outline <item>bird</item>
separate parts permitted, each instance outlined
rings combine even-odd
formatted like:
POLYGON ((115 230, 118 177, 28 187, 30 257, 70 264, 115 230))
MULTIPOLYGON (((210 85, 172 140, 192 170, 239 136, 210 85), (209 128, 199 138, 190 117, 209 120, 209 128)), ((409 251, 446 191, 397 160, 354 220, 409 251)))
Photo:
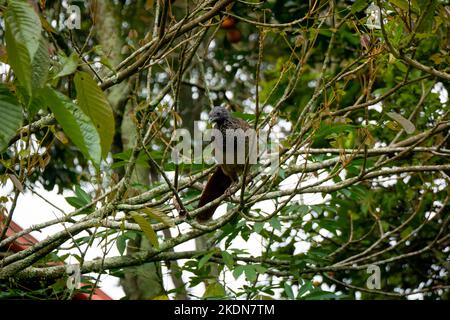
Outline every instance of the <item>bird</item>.
MULTIPOLYGON (((245 120, 233 117, 225 107, 221 106, 215 106, 209 114, 209 119, 221 133, 222 141, 215 139, 216 149, 215 159, 220 159, 219 164, 215 171, 208 180, 199 200, 198 207, 199 208, 213 201, 222 195, 227 193, 233 184, 239 182, 239 176, 243 173, 245 166, 250 161, 246 158, 250 153, 249 140, 245 140, 248 136, 251 140, 250 126, 245 120), (243 149, 238 146, 245 146, 243 149)), ((217 204, 196 215, 197 222, 202 223, 209 221, 212 217, 219 204, 217 204)))

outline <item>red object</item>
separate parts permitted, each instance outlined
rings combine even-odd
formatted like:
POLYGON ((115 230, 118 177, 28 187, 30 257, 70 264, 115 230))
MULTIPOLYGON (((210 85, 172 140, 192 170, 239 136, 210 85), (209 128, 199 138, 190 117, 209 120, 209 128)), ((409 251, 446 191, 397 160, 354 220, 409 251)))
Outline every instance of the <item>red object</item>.
POLYGON ((236 43, 240 42, 242 38, 242 34, 240 30, 236 28, 234 28, 227 31, 227 38, 230 43, 236 43))
MULTIPOLYGON (((24 235, 19 237, 8 245, 6 248, 6 251, 11 251, 15 253, 26 249, 39 242, 38 240, 29 234, 24 235)), ((113 300, 105 292, 98 288, 95 288, 94 292, 90 300, 113 300)), ((15 222, 11 221, 6 233, 5 238, 12 236, 17 233, 18 233, 24 230, 17 224, 15 222)), ((73 298, 75 300, 89 300, 89 294, 85 293, 76 293, 73 298)), ((0 222, 2 222, 5 218, 3 214, 0 214, 0 222)))
POLYGON ((221 24, 221 28, 224 29, 230 29, 234 28, 234 27, 236 23, 235 19, 232 17, 229 16, 224 18, 221 24))

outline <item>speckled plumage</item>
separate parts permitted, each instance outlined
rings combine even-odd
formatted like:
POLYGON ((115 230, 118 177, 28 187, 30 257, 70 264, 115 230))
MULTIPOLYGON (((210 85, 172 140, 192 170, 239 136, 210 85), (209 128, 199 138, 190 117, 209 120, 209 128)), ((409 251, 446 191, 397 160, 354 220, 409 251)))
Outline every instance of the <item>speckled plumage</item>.
MULTIPOLYGON (((216 199, 226 192, 233 182, 237 182, 245 166, 245 162, 239 163, 238 158, 238 154, 244 150, 238 150, 238 140, 245 141, 239 139, 245 139, 245 134, 241 134, 251 127, 246 121, 237 118, 233 118, 228 110, 223 107, 214 107, 209 115, 209 119, 222 134, 222 148, 218 147, 217 149, 222 151, 222 161, 217 169, 209 179, 199 201, 198 207, 201 207, 210 202, 216 199), (227 150, 227 138, 230 138, 228 129, 234 130, 241 129, 243 131, 235 131, 236 135, 236 139, 230 140, 233 146, 233 150, 227 150), (233 159, 231 162, 227 160, 227 153, 232 151, 233 153, 229 158, 233 159)), ((204 211, 197 216, 197 221, 202 222, 208 221, 213 215, 218 205, 216 205, 204 211)), ((245 143, 244 153, 248 153, 248 143, 245 143)))
MULTIPOLYGON (((250 128, 249 124, 245 121, 241 119, 232 117, 229 111, 223 107, 215 107, 210 114, 210 121, 215 123, 216 127, 222 134, 223 139, 222 143, 223 151, 222 163, 220 163, 225 174, 229 176, 234 181, 238 180, 238 175, 240 175, 244 169, 245 165, 244 163, 238 161, 238 155, 243 152, 248 154, 248 140, 245 144, 245 150, 238 150, 238 141, 244 142, 245 136, 241 131, 234 131, 240 129, 244 132, 250 128), (233 145, 233 150, 227 150, 227 139, 234 139, 229 141, 229 145, 233 145), (236 139, 229 134, 228 130, 232 130, 236 133, 236 139), (227 159, 227 154, 232 152, 232 155, 231 153, 227 159), (233 159, 231 162, 228 160, 233 159)), ((243 160, 247 154, 244 154, 243 160)))

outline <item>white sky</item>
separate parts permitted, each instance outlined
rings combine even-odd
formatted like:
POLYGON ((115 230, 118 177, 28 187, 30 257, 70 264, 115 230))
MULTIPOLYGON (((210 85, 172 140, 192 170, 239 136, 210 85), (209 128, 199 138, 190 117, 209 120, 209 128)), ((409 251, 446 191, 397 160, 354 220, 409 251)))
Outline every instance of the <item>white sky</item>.
MULTIPOLYGON (((61 212, 39 197, 32 194, 29 190, 19 196, 13 220, 23 228, 27 228, 33 225, 54 219, 61 216, 61 212)), ((64 192, 64 195, 57 194, 56 190, 49 192, 40 186, 36 191, 43 197, 59 208, 68 213, 74 210, 66 201, 63 197, 74 196, 71 191, 64 192)), ((253 234, 247 242, 240 237, 236 238, 229 249, 247 249, 252 256, 260 256, 261 252, 261 237, 253 234)), ((101 277, 101 288, 114 299, 119 299, 124 296, 124 292, 118 284, 118 278, 106 275, 101 277)), ((63 226, 59 224, 44 229, 42 232, 33 232, 30 234, 39 240, 43 240, 48 236, 57 232, 63 230, 63 226)), ((228 286, 234 290, 239 288, 245 283, 243 275, 236 281, 230 272, 225 274, 228 286)), ((94 258, 103 256, 102 248, 94 245, 87 251, 86 260, 91 260, 94 258)), ((176 247, 175 251, 195 250, 195 244, 193 239, 176 247)), ((163 268, 164 279, 168 291, 174 287, 165 267, 163 268)), ((308 251, 309 243, 305 242, 299 242, 296 246, 296 253, 308 251)), ((204 285, 200 284, 191 290, 193 294, 200 296, 204 293, 204 285)), ((264 201, 257 206, 264 207, 265 211, 271 211, 273 207, 272 201, 264 201)), ((315 204, 320 202, 320 196, 314 196, 310 197, 306 196, 308 204, 315 204)), ((12 184, 9 182, 1 191, 0 195, 7 195, 12 189, 12 184)), ((220 216, 224 214, 226 209, 226 205, 221 205, 217 210, 215 216, 220 216)), ((107 256, 118 256, 119 252, 114 244, 107 256)), ((78 263, 75 258, 69 257, 66 263, 78 263)), ((181 231, 185 230, 187 225, 180 225, 181 231)), ((292 187, 288 180, 284 187, 292 187)), ((77 248, 69 251, 78 254, 77 248)), ((296 200, 300 200, 300 196, 296 196, 296 200)), ((188 280, 185 276, 184 281, 188 280)), ((302 197, 304 202, 305 197, 302 197)), ((221 246, 223 249, 223 242, 221 246)))

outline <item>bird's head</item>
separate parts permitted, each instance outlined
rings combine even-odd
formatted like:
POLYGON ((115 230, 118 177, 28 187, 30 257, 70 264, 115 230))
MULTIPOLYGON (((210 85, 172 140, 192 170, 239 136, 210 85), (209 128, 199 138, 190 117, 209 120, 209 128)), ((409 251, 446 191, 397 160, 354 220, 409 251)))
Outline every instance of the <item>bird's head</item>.
POLYGON ((229 112, 225 107, 219 106, 218 107, 214 107, 210 113, 209 114, 209 121, 212 123, 222 122, 231 118, 231 116, 229 112))

